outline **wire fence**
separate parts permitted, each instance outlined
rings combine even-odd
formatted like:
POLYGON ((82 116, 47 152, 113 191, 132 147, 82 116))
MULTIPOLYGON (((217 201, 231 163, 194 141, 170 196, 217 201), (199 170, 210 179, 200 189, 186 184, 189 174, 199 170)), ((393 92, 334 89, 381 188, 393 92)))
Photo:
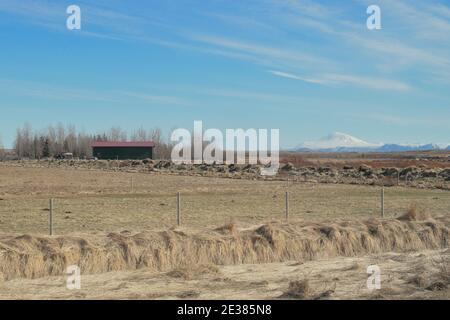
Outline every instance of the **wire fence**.
POLYGON ((27 233, 58 235, 71 233, 93 233, 152 230, 170 228, 175 226, 192 227, 215 227, 234 222, 246 225, 252 225, 276 221, 288 221, 324 219, 346 219, 376 217, 394 217, 403 213, 414 203, 424 207, 430 214, 442 214, 450 212, 450 193, 442 190, 422 190, 397 187, 386 188, 371 186, 334 185, 295 183, 277 183, 263 189, 259 189, 214 191, 193 189, 178 192, 159 190, 159 193, 146 193, 132 179, 127 193, 91 194, 80 194, 56 196, 50 198, 20 197, 0 200, 0 232, 27 233))

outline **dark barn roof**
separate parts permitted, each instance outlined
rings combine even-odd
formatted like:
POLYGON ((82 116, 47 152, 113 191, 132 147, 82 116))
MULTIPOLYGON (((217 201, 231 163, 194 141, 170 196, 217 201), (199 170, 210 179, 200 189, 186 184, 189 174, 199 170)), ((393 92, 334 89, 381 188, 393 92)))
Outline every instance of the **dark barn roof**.
POLYGON ((155 143, 152 141, 132 142, 116 142, 100 141, 96 141, 98 142, 93 142, 92 147, 109 147, 107 148, 116 147, 155 147, 155 143))

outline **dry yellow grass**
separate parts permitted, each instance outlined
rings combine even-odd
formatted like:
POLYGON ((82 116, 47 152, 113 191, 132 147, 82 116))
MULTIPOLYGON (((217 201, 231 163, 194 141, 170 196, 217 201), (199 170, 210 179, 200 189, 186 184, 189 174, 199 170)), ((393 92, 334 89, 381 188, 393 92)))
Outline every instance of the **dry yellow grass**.
MULTIPOLYGON (((442 290, 427 290, 426 287, 439 278, 440 269, 432 262, 442 256, 449 261, 450 250, 429 251, 421 252, 389 253, 355 257, 340 257, 312 260, 299 264, 291 261, 281 263, 217 266, 218 272, 192 273, 190 279, 172 276, 165 272, 159 272, 146 268, 129 271, 121 271, 90 275, 82 273, 81 290, 67 290, 65 276, 57 276, 34 279, 19 278, 0 284, 0 299, 178 299, 278 299, 288 291, 290 283, 308 279, 309 293, 306 299, 316 298, 327 299, 450 299, 450 287, 442 290), (367 279, 366 266, 377 264, 382 272, 381 290, 369 291, 366 285, 367 279), (420 285, 410 281, 413 276, 421 276, 424 282, 420 285), (356 264, 361 265, 359 269, 349 268, 356 264)), ((282 299, 299 299, 294 297, 282 297, 282 299)))
MULTIPOLYGON (((21 168, 0 166, 0 279, 7 280, 3 284, 14 283, 15 279, 31 279, 63 275, 69 265, 80 265, 84 278, 90 274, 102 275, 103 280, 114 276, 114 272, 133 272, 137 270, 164 275, 164 279, 186 284, 201 277, 220 278, 224 266, 239 266, 290 262, 290 266, 300 268, 309 261, 339 257, 355 257, 340 272, 364 273, 355 256, 449 248, 450 204, 450 191, 396 188, 386 188, 386 219, 380 219, 380 191, 377 187, 349 185, 332 185, 305 183, 293 184, 277 181, 258 181, 216 178, 41 168, 21 168), (45 235, 48 231, 48 201, 50 197, 56 198, 54 223, 56 236, 50 237, 45 235), (176 227, 176 192, 182 192, 182 227, 176 227), (290 193, 290 223, 284 223, 284 193, 287 189, 290 193), (131 191, 131 176, 135 186, 131 191), (417 203, 417 207, 410 207, 413 202, 417 203)), ((292 291, 285 282, 273 298, 279 297, 288 292, 294 292, 288 298, 326 298, 335 296, 333 286, 317 288, 318 274, 316 279, 305 278, 304 273, 301 278, 291 278, 292 291), (307 279, 312 289, 301 296, 300 279, 307 279)), ((404 282, 416 289, 442 291, 444 280, 448 270, 437 266, 432 281, 409 277, 404 282)), ((187 299, 205 297, 194 285, 168 296, 150 293, 145 294, 136 289, 124 293, 123 298, 147 298, 174 297, 187 299)), ((252 278, 255 288, 266 287, 267 278, 252 278)), ((395 294, 384 291, 368 298, 387 297, 395 294)), ((116 290, 120 292, 126 289, 127 284, 120 284, 116 290)), ((233 298, 231 294, 217 298, 233 298)), ((250 270, 247 277, 256 277, 250 270)))
POLYGON ((431 217, 429 213, 427 212, 425 208, 418 208, 418 205, 414 202, 410 207, 405 214, 401 215, 397 218, 398 220, 407 221, 423 220, 427 219, 431 217))
MULTIPOLYGON (((176 192, 182 192, 182 226, 212 228, 234 222, 250 226, 276 220, 284 220, 284 194, 287 189, 290 193, 290 221, 304 220, 311 221, 331 220, 336 218, 355 219, 378 217, 380 213, 380 188, 370 186, 291 183, 288 188, 286 182, 161 175, 46 168, 35 168, 5 167, 0 164, 0 233, 21 233, 44 234, 48 233, 48 198, 55 197, 55 213, 54 222, 55 234, 102 233, 128 231, 160 230, 170 228, 176 224, 176 192), (133 180, 135 189, 131 192, 131 176, 133 180)), ((442 190, 423 190, 392 187, 386 189, 386 217, 393 217, 405 212, 413 201, 426 208, 429 214, 441 215, 450 213, 450 192, 442 190)))
POLYGON ((26 235, 15 237, 4 237, 0 239, 0 275, 5 281, 18 277, 33 278, 64 274, 68 265, 78 265, 85 274, 144 268, 160 271, 165 271, 197 265, 227 265, 311 260, 322 257, 351 256, 394 251, 398 252, 448 248, 449 244, 449 218, 445 217, 438 220, 414 221, 403 222, 396 219, 355 221, 338 220, 328 223, 318 223, 310 222, 285 224, 274 223, 241 230, 228 228, 215 230, 182 228, 156 232, 151 231, 134 234, 111 233, 104 237, 75 236, 43 237, 26 235))

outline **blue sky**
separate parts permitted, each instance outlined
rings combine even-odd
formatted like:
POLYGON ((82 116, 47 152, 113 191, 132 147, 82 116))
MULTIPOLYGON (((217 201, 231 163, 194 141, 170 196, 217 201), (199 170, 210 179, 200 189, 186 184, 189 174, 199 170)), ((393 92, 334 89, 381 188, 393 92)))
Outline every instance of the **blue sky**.
POLYGON ((80 1, 0 0, 0 134, 6 147, 12 146, 16 128, 28 121, 36 130, 55 123, 71 124, 94 133, 117 125, 124 129, 160 127, 167 134, 175 127, 192 128, 194 120, 203 120, 205 128, 280 128, 281 147, 290 147, 335 131, 345 132, 372 142, 421 143, 435 142, 450 143, 450 1, 357 0, 339 1, 263 0, 254 1, 202 0, 119 1, 115 0, 80 1), (69 31, 66 27, 66 7, 72 4, 80 5, 82 16, 82 30, 69 31), (369 31, 366 27, 367 7, 371 4, 380 5, 382 15, 382 30, 369 31))

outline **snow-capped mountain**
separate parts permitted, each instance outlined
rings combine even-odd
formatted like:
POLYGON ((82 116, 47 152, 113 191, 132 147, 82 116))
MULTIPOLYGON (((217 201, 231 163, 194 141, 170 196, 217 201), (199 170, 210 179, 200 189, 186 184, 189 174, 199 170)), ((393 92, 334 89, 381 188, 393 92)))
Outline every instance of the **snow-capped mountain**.
POLYGON ((316 141, 309 141, 301 144, 296 148, 299 150, 326 151, 332 152, 335 151, 342 151, 342 149, 371 149, 378 148, 382 146, 381 144, 370 143, 344 133, 336 132, 331 134, 316 141))
POLYGON ((450 150, 450 146, 446 145, 430 144, 392 144, 374 143, 368 142, 344 133, 336 132, 315 141, 304 142, 294 149, 296 151, 307 151, 330 152, 391 152, 414 151, 443 150, 447 147, 447 150, 450 150))

